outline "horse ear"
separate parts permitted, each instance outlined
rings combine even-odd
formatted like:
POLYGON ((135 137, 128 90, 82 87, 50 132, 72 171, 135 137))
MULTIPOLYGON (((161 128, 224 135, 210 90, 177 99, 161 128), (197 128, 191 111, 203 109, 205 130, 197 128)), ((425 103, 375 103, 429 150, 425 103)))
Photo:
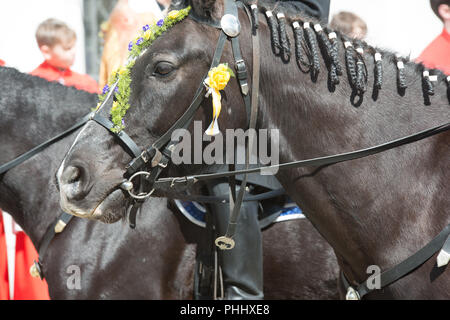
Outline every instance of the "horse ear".
POLYGON ((222 18, 224 10, 224 1, 220 0, 190 0, 192 9, 197 16, 204 18, 207 20, 219 20, 222 18))

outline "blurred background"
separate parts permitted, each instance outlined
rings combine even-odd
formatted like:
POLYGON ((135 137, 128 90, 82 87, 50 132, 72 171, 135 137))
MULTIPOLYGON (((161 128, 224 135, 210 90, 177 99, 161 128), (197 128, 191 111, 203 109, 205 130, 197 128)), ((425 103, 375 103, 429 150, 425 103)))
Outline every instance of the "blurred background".
MULTIPOLYGON (((38 24, 49 17, 54 17, 64 21, 77 32, 78 37, 77 46, 77 58, 73 70, 82 73, 87 73, 97 80, 99 76, 99 69, 102 51, 102 40, 99 36, 101 24, 107 20, 117 0, 13 0, 0 0, 0 58, 6 61, 8 65, 16 68, 23 72, 29 72, 42 62, 42 57, 36 44, 35 33, 38 24)), ((442 24, 430 8, 429 0, 382 0, 372 1, 350 0, 331 0, 330 20, 333 15, 340 11, 349 11, 358 15, 366 22, 368 29, 366 41, 370 44, 416 58, 429 42, 433 40, 442 30, 442 24)))

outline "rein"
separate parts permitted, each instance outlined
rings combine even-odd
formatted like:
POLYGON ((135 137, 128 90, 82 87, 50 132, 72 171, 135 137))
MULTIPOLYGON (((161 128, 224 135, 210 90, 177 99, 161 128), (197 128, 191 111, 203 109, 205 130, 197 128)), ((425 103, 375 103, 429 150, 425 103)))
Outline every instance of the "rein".
POLYGON ((450 129, 450 124, 448 121, 447 123, 439 125, 430 129, 425 130, 415 134, 385 143, 374 147, 336 155, 297 161, 276 165, 264 167, 260 167, 244 170, 229 171, 209 174, 204 174, 172 178, 164 178, 160 179, 155 182, 155 187, 166 188, 168 184, 171 188, 177 184, 190 184, 208 180, 253 173, 257 173, 262 174, 266 172, 270 172, 274 169, 290 169, 304 167, 311 167, 329 165, 335 164, 358 159, 373 155, 415 142, 419 141, 446 131, 450 129))

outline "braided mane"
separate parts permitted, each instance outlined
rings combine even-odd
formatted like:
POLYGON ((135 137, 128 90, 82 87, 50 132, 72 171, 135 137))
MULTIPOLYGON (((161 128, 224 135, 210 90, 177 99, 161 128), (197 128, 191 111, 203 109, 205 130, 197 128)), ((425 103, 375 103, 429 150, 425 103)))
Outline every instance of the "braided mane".
MULTIPOLYGON (((374 96, 378 96, 378 92, 382 89, 384 76, 383 71, 383 61, 397 66, 397 91, 403 96, 408 86, 408 82, 404 71, 405 67, 412 68, 415 74, 422 78, 422 88, 425 99, 425 104, 430 104, 430 96, 434 95, 433 83, 447 82, 447 94, 450 102, 450 77, 447 77, 438 69, 428 70, 420 63, 411 62, 408 57, 402 57, 386 50, 381 50, 369 45, 363 41, 350 38, 321 24, 317 19, 301 13, 294 5, 287 2, 278 2, 263 0, 240 0, 248 6, 257 5, 259 12, 265 16, 270 33, 273 53, 281 58, 283 62, 288 63, 293 55, 298 65, 303 72, 310 72, 313 80, 316 80, 321 69, 321 55, 328 71, 329 83, 333 89, 340 83, 340 78, 346 71, 351 86, 355 95, 361 96, 366 92, 369 75, 366 59, 371 56, 374 64, 373 74, 374 80, 374 96), (345 66, 341 65, 339 54, 340 50, 344 50, 345 60, 345 66), (294 51, 291 50, 291 41, 288 28, 292 28, 294 51)), ((189 5, 189 0, 173 0, 172 7, 176 9, 189 5)), ((252 18, 255 23, 259 23, 256 19, 262 19, 252 9, 252 18)))
MULTIPOLYGON (((285 2, 259 1, 242 1, 248 5, 257 4, 261 13, 265 15, 270 31, 273 52, 285 61, 290 58, 290 43, 286 25, 292 26, 295 54, 295 58, 302 70, 306 67, 314 79, 320 71, 320 56, 321 54, 329 73, 329 81, 332 86, 337 86, 344 71, 339 59, 339 50, 345 50, 345 68, 349 78, 350 84, 357 95, 363 95, 367 89, 369 73, 366 64, 367 54, 373 57, 375 66, 373 71, 375 91, 381 90, 383 83, 383 59, 390 63, 397 65, 397 78, 398 92, 403 95, 408 86, 404 71, 405 66, 415 68, 415 73, 423 77, 423 91, 426 96, 434 96, 434 90, 430 75, 437 76, 437 82, 446 81, 446 76, 439 70, 428 70, 421 64, 411 63, 407 57, 401 57, 393 53, 373 47, 363 41, 350 38, 321 24, 313 18, 302 14, 285 2)), ((447 83, 450 103, 450 84, 447 77, 447 83)))

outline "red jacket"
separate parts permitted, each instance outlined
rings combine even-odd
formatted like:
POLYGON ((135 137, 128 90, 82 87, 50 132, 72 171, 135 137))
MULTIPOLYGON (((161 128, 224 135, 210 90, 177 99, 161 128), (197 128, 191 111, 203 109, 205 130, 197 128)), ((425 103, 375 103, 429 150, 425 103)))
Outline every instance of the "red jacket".
POLYGON ((8 273, 7 254, 6 237, 4 229, 2 213, 0 209, 0 300, 10 300, 9 291, 9 280, 8 273))
POLYGON ((80 74, 73 71, 69 69, 62 70, 58 68, 54 67, 45 61, 37 68, 31 72, 31 75, 37 76, 45 79, 49 81, 55 81, 67 86, 72 86, 80 90, 84 90, 93 93, 99 93, 98 84, 93 78, 88 75, 80 74))
POLYGON ((41 281, 40 279, 32 278, 29 271, 33 262, 38 260, 38 254, 33 244, 26 234, 22 231, 15 232, 16 244, 15 242, 14 269, 14 276, 13 283, 9 283, 6 235, 4 227, 3 214, 0 208, 0 300, 7 300, 11 299, 18 300, 49 300, 49 293, 48 286, 45 280, 41 281), (12 297, 9 295, 10 287, 14 287, 14 293, 12 297))
POLYGON ((434 69, 438 69, 442 70, 445 74, 450 75, 450 33, 444 28, 443 32, 435 39, 431 42, 417 59, 418 62, 422 62, 427 68, 434 69))

